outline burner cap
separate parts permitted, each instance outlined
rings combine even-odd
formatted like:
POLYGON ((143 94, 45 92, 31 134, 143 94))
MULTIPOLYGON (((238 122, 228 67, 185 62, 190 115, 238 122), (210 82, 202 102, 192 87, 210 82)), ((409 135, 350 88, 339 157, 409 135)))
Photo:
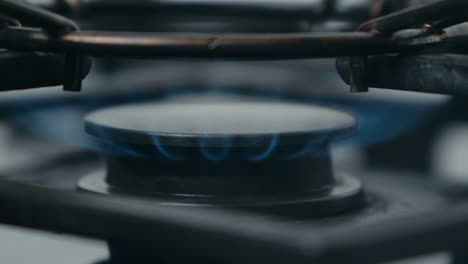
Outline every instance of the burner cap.
POLYGON ((163 103, 150 103, 138 105, 130 105, 101 110, 88 115, 85 122, 86 131, 95 136, 119 142, 143 144, 154 144, 154 137, 157 137, 160 143, 167 146, 198 146, 202 138, 205 145, 214 146, 222 144, 224 139, 229 138, 235 141, 236 146, 250 145, 252 136, 258 139, 264 138, 268 140, 257 140, 268 145, 272 135, 280 137, 279 145, 287 144, 302 143, 314 136, 335 136, 353 130, 356 123, 355 118, 346 113, 321 107, 289 103, 269 102, 227 102, 223 103, 199 103, 193 104, 163 103))

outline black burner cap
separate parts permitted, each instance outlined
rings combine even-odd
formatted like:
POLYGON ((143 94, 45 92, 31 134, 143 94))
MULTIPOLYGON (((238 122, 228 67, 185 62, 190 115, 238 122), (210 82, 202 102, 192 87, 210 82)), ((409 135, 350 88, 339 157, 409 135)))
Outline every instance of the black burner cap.
POLYGON ((272 136, 279 136, 278 145, 301 144, 316 136, 331 138, 352 131, 356 125, 355 117, 340 111, 311 105, 276 102, 233 102, 211 103, 152 103, 115 107, 94 112, 86 117, 85 126, 87 132, 100 138, 107 139, 117 142, 140 144, 153 144, 156 136, 160 144, 167 146, 198 146, 203 139, 203 145, 216 146, 223 144, 225 138, 229 138, 238 146, 248 146, 252 143, 251 138, 256 138, 260 142, 269 143, 272 136))

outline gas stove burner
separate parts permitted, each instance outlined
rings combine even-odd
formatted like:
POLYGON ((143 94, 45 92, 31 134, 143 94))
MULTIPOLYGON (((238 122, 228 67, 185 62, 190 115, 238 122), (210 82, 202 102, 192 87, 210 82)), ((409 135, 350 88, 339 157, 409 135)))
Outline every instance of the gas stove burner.
POLYGON ((329 151, 330 142, 338 137, 350 134, 357 125, 354 117, 341 111, 308 105, 273 102, 243 102, 201 103, 150 103, 115 107, 97 111, 87 116, 85 126, 87 132, 99 138, 107 149, 107 172, 101 171, 83 178, 79 183, 80 189, 107 194, 124 194, 150 196, 167 205, 188 206, 218 206, 293 215, 319 215, 336 213, 363 205, 364 195, 359 181, 347 175, 333 173, 329 151))

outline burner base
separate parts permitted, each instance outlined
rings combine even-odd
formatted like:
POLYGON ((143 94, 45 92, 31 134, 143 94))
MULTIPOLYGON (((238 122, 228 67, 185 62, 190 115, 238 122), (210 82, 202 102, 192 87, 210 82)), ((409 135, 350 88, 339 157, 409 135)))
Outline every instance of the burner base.
POLYGON ((319 193, 303 194, 295 196, 291 195, 285 196, 241 196, 234 198, 230 197, 208 196, 196 197, 198 196, 180 196, 146 192, 137 192, 119 189, 109 186, 104 179, 106 175, 104 170, 87 175, 78 182, 78 189, 103 194, 141 196, 153 198, 156 203, 172 206, 214 206, 226 208, 245 210, 264 213, 270 213, 291 216, 298 216, 305 217, 331 215, 363 207, 365 203, 365 194, 361 184, 358 180, 351 176, 342 174, 337 175, 334 186, 329 189, 326 193, 319 193))

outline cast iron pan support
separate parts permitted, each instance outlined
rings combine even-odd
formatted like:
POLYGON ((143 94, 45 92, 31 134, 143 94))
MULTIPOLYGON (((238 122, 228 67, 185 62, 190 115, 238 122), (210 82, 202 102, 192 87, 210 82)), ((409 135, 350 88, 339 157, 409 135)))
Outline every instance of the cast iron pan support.
MULTIPOLYGON (((1 54, 0 66, 2 74, 5 78, 2 82, 2 90, 22 89, 47 86, 58 85, 63 83, 65 91, 81 91, 81 80, 86 76, 90 69, 91 63, 90 59, 83 57, 79 52, 67 52, 65 56, 55 53, 24 52, 14 51, 6 51, 1 54)), ((3 23, 2 31, 8 31, 8 27, 12 26, 20 28, 23 24, 37 26, 43 28, 50 39, 58 38, 69 33, 79 31, 78 25, 71 20, 59 15, 27 3, 26 1, 6 0, 0 1, 0 10, 3 15, 0 18, 3 23)), ((17 42, 24 41, 18 37, 17 42)))
POLYGON ((127 56, 143 58, 191 58, 234 59, 277 59, 334 57, 345 56, 350 58, 338 60, 339 72, 350 82, 352 91, 367 91, 370 75, 367 71, 375 65, 368 65, 368 56, 387 54, 448 53, 466 53, 467 35, 456 35, 445 33, 442 29, 465 21, 468 16, 468 2, 464 0, 435 0, 416 5, 364 23, 356 32, 260 34, 206 34, 188 33, 181 35, 150 33, 140 33, 81 31, 75 23, 67 18, 27 3, 10 0, 0 0, 0 8, 3 14, 33 28, 10 25, 0 30, 0 47, 13 51, 53 52, 66 54, 65 67, 64 90, 79 91, 81 86, 81 79, 86 72, 86 60, 83 55, 96 55, 127 56))
POLYGON ((184 249, 198 254, 211 256, 222 263, 226 259, 240 263, 279 263, 303 264, 310 263, 331 264, 354 263, 370 264, 465 247, 468 240, 468 204, 453 205, 441 214, 439 210, 344 230, 340 229, 326 231, 320 228, 290 224, 263 217, 210 209, 190 208, 178 208, 156 205, 150 200, 139 200, 127 197, 97 195, 88 193, 64 191, 37 186, 0 180, 0 222, 20 226, 103 239, 127 240, 145 242, 160 250, 177 253, 184 249))
POLYGON ((367 92, 369 86, 378 88, 382 88, 455 95, 464 95, 468 94, 466 69, 468 65, 466 58, 466 49, 461 47, 467 40, 466 32, 459 34, 444 31, 445 28, 468 21, 468 2, 461 0, 437 0, 426 2, 364 23, 359 27, 358 32, 368 32, 377 37, 390 38, 398 42, 398 46, 410 46, 416 43, 421 44, 420 49, 411 53, 406 51, 398 54, 367 56, 337 58, 337 68, 340 75, 350 86, 352 92, 367 92), (451 53, 449 54, 439 54, 427 55, 427 53, 451 53), (417 55, 425 52, 425 55, 417 55))

